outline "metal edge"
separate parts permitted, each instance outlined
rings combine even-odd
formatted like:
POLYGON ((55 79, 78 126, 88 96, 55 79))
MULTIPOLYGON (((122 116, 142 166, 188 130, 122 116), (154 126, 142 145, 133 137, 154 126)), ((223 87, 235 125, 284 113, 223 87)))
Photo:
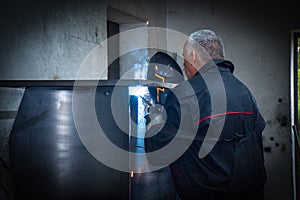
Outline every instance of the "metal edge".
POLYGON ((297 189, 296 170, 296 164, 295 145, 295 140, 294 131, 293 129, 296 124, 295 121, 295 110, 294 112, 295 106, 295 67, 294 69, 295 65, 294 60, 295 59, 294 54, 294 47, 295 43, 294 38, 296 33, 300 33, 300 30, 292 30, 291 33, 290 37, 291 44, 290 42, 291 47, 290 52, 290 84, 291 88, 290 95, 290 99, 291 127, 291 146, 292 156, 291 154, 292 162, 292 171, 293 191, 293 199, 296 200, 297 200, 297 189))
POLYGON ((96 86, 94 85, 101 86, 138 86, 140 85, 145 86, 162 87, 169 88, 173 88, 178 84, 168 83, 163 83, 158 81, 142 80, 130 80, 116 79, 113 79, 109 80, 0 80, 0 87, 22 88, 35 87, 73 87, 76 82, 76 86, 96 86))

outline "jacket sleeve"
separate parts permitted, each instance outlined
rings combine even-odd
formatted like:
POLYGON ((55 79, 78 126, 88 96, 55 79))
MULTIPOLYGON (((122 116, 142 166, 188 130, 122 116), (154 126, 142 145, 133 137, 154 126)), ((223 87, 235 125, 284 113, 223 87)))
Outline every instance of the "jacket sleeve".
POLYGON ((255 122, 254 127, 256 132, 261 134, 265 128, 266 124, 264 119, 258 108, 257 103, 255 99, 251 93, 250 92, 249 90, 250 96, 253 102, 254 108, 254 112, 256 116, 255 117, 255 122))
MULTIPOLYGON (((263 145, 263 140, 262 133, 266 126, 265 120, 260 112, 255 99, 251 93, 250 94, 250 95, 252 99, 254 107, 254 111, 256 116, 255 115, 254 126, 254 130, 256 134, 256 137, 258 141, 260 148, 261 156, 264 164, 265 158, 264 160, 263 145)), ((266 173, 264 176, 266 180, 266 173)))
POLYGON ((145 140, 145 148, 146 152, 151 152, 159 149, 165 146, 166 145, 173 139, 177 132, 180 121, 180 106, 178 101, 174 95, 170 94, 168 97, 166 102, 168 102, 165 107, 167 116, 166 118, 166 122, 160 126, 154 126, 149 128, 145 135, 147 136, 150 135, 154 135, 151 137, 146 137, 145 140))

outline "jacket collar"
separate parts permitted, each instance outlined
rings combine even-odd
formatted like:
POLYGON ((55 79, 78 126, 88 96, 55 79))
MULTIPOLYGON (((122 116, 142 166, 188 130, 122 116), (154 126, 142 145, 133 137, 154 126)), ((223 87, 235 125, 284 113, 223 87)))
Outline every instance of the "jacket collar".
POLYGON ((209 72, 207 71, 212 71, 217 69, 216 66, 227 69, 228 69, 232 74, 234 70, 234 66, 232 62, 227 60, 221 59, 212 59, 214 60, 209 60, 194 76, 200 75, 202 73, 209 72))
POLYGON ((234 71, 234 66, 232 62, 228 60, 220 59, 215 59, 213 60, 218 67, 221 67, 229 69, 229 70, 232 74, 234 71))
POLYGON ((209 61, 199 70, 200 73, 204 73, 210 70, 217 65, 219 67, 225 68, 230 70, 229 71, 232 73, 234 72, 234 66, 232 62, 228 60, 218 59, 214 59, 209 61))

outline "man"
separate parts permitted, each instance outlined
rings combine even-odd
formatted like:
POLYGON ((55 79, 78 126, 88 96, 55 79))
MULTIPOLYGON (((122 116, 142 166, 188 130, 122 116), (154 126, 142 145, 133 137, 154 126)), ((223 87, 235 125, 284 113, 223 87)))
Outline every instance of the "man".
MULTIPOLYGON (((184 67, 188 80, 178 85, 174 90, 174 94, 168 95, 165 106, 167 117, 165 125, 155 136, 145 139, 145 144, 147 152, 155 151, 170 143, 176 136, 176 130, 180 129, 180 123, 188 124, 192 127, 197 126, 195 137, 181 137, 185 140, 191 139, 190 145, 179 158, 170 164, 178 194, 182 200, 190 200, 197 199, 210 200, 221 199, 254 200, 264 199, 263 190, 266 179, 264 163, 262 140, 262 132, 265 127, 265 123, 258 109, 255 101, 249 89, 233 75, 234 66, 230 61, 224 60, 224 46, 222 40, 211 30, 200 30, 190 35, 183 48, 184 67), (193 94, 186 92, 186 85, 193 86, 193 94), (192 101, 193 97, 197 99, 197 103, 192 101), (195 116, 201 116, 196 121, 195 116), (178 90, 182 92, 178 96, 178 90)), ((179 130, 178 132, 185 132, 189 135, 187 127, 184 131, 179 130)))

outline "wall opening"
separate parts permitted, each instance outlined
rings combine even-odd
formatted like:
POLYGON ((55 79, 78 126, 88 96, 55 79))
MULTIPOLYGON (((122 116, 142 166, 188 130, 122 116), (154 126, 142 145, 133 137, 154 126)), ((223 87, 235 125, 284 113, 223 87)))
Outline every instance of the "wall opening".
MULTIPOLYGON (((298 136, 299 136, 300 130, 300 32, 298 32, 294 34, 294 53, 293 51, 294 57, 294 66, 296 74, 296 95, 296 102, 297 106, 296 113, 296 121, 298 136)), ((299 141, 299 137, 298 138, 298 143, 299 141)))
POLYGON ((300 149, 299 145, 300 141, 299 139, 300 127, 300 30, 295 30, 297 31, 292 31, 291 40, 291 120, 292 129, 291 132, 292 152, 293 170, 292 168, 293 176, 293 194, 295 200, 298 197, 300 197, 300 193, 299 189, 300 185, 300 149))
POLYGON ((108 7, 107 10, 107 24, 108 32, 107 36, 108 38, 112 36, 117 37, 112 41, 109 40, 108 47, 108 61, 111 62, 111 55, 115 55, 118 54, 118 58, 114 60, 109 66, 108 71, 108 79, 146 79, 147 68, 148 60, 148 49, 139 49, 129 52, 124 55, 119 55, 120 50, 129 48, 135 44, 131 44, 121 35, 115 35, 117 34, 135 28, 146 27, 148 21, 126 13, 122 11, 118 10, 114 8, 108 7))
POLYGON ((115 36, 115 40, 112 40, 114 41, 108 43, 108 49, 107 47, 108 53, 108 62, 113 61, 109 64, 108 69, 108 79, 118 79, 120 78, 120 74, 119 57, 115 58, 117 59, 112 60, 114 56, 112 55, 117 54, 119 55, 120 44, 119 37, 120 30, 120 26, 118 23, 107 20, 107 38, 114 36, 115 36))

